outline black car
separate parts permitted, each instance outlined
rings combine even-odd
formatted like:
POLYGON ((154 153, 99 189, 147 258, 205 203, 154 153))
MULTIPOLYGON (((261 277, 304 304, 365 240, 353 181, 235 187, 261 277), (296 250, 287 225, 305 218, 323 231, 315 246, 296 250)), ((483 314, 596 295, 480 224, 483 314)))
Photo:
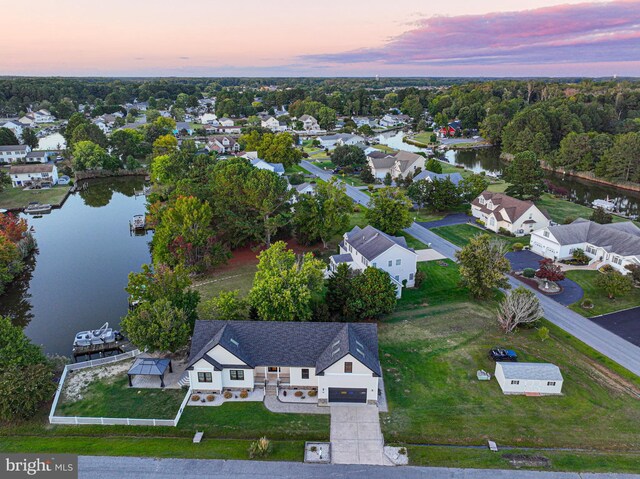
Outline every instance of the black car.
POLYGON ((489 354, 489 358, 497 362, 502 361, 506 361, 517 362, 517 355, 515 351, 508 349, 498 348, 494 348, 490 350, 489 354))

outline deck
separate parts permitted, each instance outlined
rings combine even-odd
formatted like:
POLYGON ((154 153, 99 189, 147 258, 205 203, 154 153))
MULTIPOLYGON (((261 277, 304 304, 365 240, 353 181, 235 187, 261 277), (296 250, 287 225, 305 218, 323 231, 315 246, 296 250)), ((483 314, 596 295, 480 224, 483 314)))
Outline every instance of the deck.
POLYGON ((136 348, 127 340, 114 341, 116 342, 99 344, 95 344, 87 346, 75 346, 72 350, 72 355, 75 363, 79 357, 88 356, 89 361, 92 357, 92 356, 97 354, 100 357, 104 357, 107 353, 111 353, 115 352, 120 353, 125 353, 133 350, 136 348))

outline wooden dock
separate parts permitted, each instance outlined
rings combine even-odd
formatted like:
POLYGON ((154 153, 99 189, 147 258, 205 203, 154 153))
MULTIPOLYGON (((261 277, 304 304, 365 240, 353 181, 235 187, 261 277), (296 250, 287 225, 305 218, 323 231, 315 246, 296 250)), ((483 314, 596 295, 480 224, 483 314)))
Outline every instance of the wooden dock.
POLYGON ((75 346, 72 350, 72 355, 75 363, 77 362, 79 357, 87 356, 90 361, 93 355, 97 355, 104 358, 107 353, 125 353, 134 350, 135 348, 128 340, 124 339, 122 340, 109 343, 95 344, 87 346, 75 346))

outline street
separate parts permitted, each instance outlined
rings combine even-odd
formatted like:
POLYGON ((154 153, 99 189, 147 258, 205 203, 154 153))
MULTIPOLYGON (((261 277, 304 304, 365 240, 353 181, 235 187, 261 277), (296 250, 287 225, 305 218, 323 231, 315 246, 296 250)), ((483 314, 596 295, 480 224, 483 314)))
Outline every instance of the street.
MULTIPOLYGON (((306 160, 302 160, 300 164, 301 166, 319 178, 325 181, 329 181, 333 176, 340 180, 330 171, 325 170, 314 165, 310 162, 306 160)), ((370 198, 367 194, 350 185, 343 182, 346 187, 346 194, 356 203, 364 206, 368 206, 370 198)))

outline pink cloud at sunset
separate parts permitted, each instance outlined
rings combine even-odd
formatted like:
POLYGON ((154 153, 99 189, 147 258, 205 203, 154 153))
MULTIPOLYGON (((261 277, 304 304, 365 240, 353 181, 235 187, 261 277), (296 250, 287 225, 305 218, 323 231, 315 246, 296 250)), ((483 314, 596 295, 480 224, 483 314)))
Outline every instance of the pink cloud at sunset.
POLYGON ((555 6, 515 12, 502 12, 479 15, 449 16, 434 16, 418 21, 416 27, 390 40, 383 47, 358 49, 339 53, 303 56, 300 61, 331 66, 359 63, 397 70, 401 66, 411 67, 414 72, 417 65, 460 68, 485 67, 491 65, 560 65, 568 63, 597 64, 601 62, 623 62, 640 73, 640 1, 632 0, 555 6))

